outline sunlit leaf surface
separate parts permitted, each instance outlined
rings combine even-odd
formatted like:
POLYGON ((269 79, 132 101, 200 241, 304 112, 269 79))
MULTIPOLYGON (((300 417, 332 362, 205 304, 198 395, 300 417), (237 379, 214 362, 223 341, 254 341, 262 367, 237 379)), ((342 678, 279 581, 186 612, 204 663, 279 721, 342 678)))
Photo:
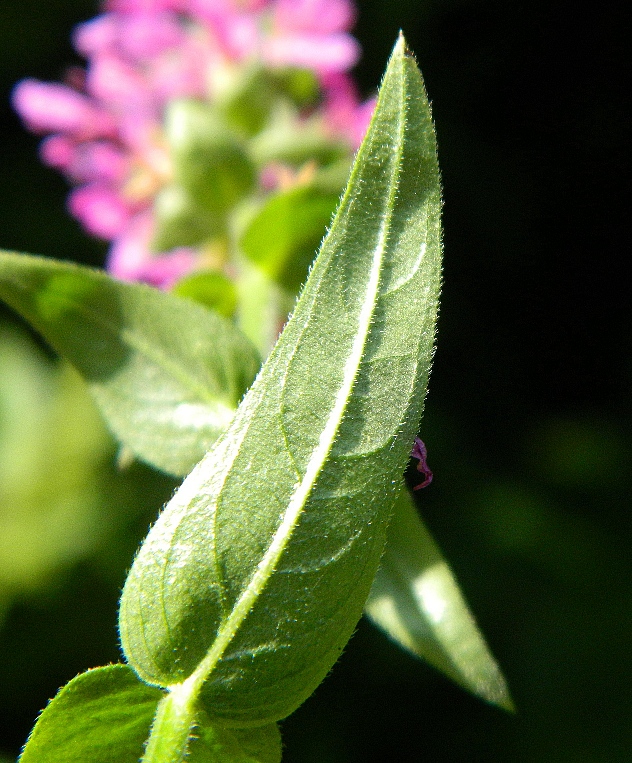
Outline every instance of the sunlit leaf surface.
POLYGON ((184 475, 198 461, 228 424, 236 406, 259 370, 260 360, 254 348, 230 321, 196 303, 142 285, 119 282, 96 270, 34 256, 0 253, 0 297, 28 320, 60 354, 72 363, 86 380, 112 431, 137 457, 171 474, 184 475))
MULTIPOLYGON (((402 477, 419 423, 432 353, 440 277, 440 193, 435 141, 430 112, 419 71, 400 39, 387 70, 374 119, 357 158, 344 198, 292 317, 260 375, 242 403, 227 432, 187 478, 150 533, 133 566, 123 592, 120 615, 122 643, 128 660, 146 681, 172 689, 171 706, 165 705, 164 718, 177 713, 197 694, 213 722, 264 723, 285 717, 313 691, 335 662, 358 621, 378 565, 393 504, 403 487, 402 477)), ((163 760, 148 751, 147 760, 163 760)))
POLYGON ((18 763, 137 763, 142 755, 145 741, 162 692, 140 682, 129 667, 122 665, 112 665, 80 674, 62 689, 44 710, 30 736, 18 763))
POLYGON ((469 610, 451 570, 432 538, 417 515, 409 493, 404 492, 399 497, 389 529, 386 549, 365 609, 370 618, 401 646, 426 660, 465 688, 489 702, 511 710, 513 706, 505 681, 480 632, 469 610))

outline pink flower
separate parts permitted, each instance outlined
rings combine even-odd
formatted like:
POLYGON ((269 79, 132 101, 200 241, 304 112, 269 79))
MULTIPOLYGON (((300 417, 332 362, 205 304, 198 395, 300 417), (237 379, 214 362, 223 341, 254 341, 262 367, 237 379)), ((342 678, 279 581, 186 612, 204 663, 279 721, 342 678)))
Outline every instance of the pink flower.
MULTIPOLYGON (((69 210, 91 234, 112 241, 107 268, 118 278, 147 281, 166 289, 200 262, 196 248, 177 247, 169 253, 151 252, 157 223, 153 205, 159 190, 181 181, 165 129, 165 113, 170 102, 177 99, 198 99, 212 105, 228 79, 256 61, 268 69, 302 68, 311 70, 319 80, 323 103, 316 111, 328 139, 337 144, 344 141, 352 151, 359 145, 374 104, 362 104, 347 72, 359 56, 359 45, 348 32, 356 14, 350 0, 105 0, 103 14, 75 28, 74 48, 88 59, 86 70, 70 69, 66 84, 43 83, 30 79, 20 82, 13 91, 13 105, 30 131, 46 135, 39 151, 44 162, 62 172, 74 186, 68 201, 69 210)), ((296 111, 296 130, 302 129, 303 115, 296 111)), ((267 177, 264 167, 258 167, 260 177, 267 177)))

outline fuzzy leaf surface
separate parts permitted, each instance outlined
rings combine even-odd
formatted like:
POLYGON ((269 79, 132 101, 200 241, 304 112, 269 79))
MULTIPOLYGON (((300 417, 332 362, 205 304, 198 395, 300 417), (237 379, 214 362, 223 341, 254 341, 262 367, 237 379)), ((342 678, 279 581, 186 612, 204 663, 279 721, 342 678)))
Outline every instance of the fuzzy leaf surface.
POLYGON ((141 756, 157 706, 163 694, 160 690, 141 683, 129 667, 124 665, 110 665, 80 674, 67 684, 48 705, 40 716, 19 759, 19 763, 137 763, 141 756))
POLYGON ((185 475, 227 427, 239 402, 258 372, 261 361, 255 349, 231 322, 202 306, 143 285, 116 281, 100 271, 40 257, 0 252, 0 296, 46 338, 53 348, 75 366, 87 382, 98 405, 115 436, 139 458, 173 475, 185 475))
POLYGON ((281 763, 282 753, 282 745, 280 732, 276 724, 245 728, 225 728, 213 726, 208 720, 206 714, 202 712, 198 716, 195 737, 190 746, 187 763, 281 763))
POLYGON ((511 711, 513 706, 505 680, 471 614, 452 571, 416 511, 408 491, 400 493, 389 529, 385 552, 365 607, 367 616, 403 648, 424 659, 464 688, 485 700, 511 711))
POLYGON ((421 75, 400 38, 387 69, 374 118, 355 163, 345 195, 290 321, 227 431, 184 482, 150 532, 127 579, 121 600, 120 631, 126 658, 144 680, 198 698, 212 722, 227 725, 264 724, 287 716, 315 689, 337 659, 358 621, 378 566, 393 505, 403 485, 402 476, 420 420, 432 354, 440 279, 440 188, 434 132, 421 75))

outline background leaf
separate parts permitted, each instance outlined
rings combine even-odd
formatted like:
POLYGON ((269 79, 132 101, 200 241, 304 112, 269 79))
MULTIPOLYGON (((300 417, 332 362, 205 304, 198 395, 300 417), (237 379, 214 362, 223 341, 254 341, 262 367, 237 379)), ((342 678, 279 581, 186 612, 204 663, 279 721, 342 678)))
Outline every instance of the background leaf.
POLYGON ((36 347, 25 333, 12 332, 0 325, 0 622, 5 607, 16 597, 54 584, 56 572, 77 560, 84 559, 111 536, 111 525, 115 518, 120 520, 103 499, 103 467, 112 460, 112 444, 85 386, 74 370, 66 364, 52 362, 36 347))
POLYGON ((296 292, 305 280, 309 267, 338 202, 339 194, 311 185, 304 185, 276 193, 268 198, 263 206, 248 224, 240 240, 240 249, 270 277, 276 280, 291 292, 296 292))
POLYGON ((435 543, 418 516, 409 493, 404 491, 399 496, 388 532, 386 549, 364 610, 370 618, 401 646, 427 661, 468 690, 489 702, 513 711, 513 706, 505 681, 480 632, 469 610, 451 570, 435 543))
POLYGON ((399 490, 421 414, 432 352, 440 277, 440 192, 434 132, 420 74, 400 39, 389 65, 372 124, 357 158, 345 196, 291 320, 227 432, 187 478, 148 536, 126 581, 120 609, 121 638, 127 658, 145 680, 165 686, 183 682, 193 696, 201 690, 205 709, 215 722, 266 723, 286 716, 311 693, 333 665, 356 625, 378 565, 392 505, 399 490))
POLYGON ((33 730, 19 761, 23 763, 138 763, 159 701, 163 695, 161 690, 142 684, 127 665, 110 665, 81 674, 68 683, 49 704, 42 713, 33 730))
POLYGON ((233 411, 259 369, 260 360, 254 348, 232 323, 200 305, 143 285, 118 282, 99 271, 33 256, 0 253, 0 296, 33 325, 61 355, 70 361, 83 375, 114 434, 139 458, 174 475, 184 474, 198 461, 232 418, 233 411))

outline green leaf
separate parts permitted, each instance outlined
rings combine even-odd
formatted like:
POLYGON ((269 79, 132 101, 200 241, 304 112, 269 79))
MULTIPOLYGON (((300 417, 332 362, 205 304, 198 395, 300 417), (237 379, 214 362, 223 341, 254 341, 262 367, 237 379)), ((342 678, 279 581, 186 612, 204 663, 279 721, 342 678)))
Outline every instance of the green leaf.
POLYGON ((144 680, 170 689, 180 707, 197 696, 214 724, 238 726, 264 724, 287 716, 312 692, 333 665, 352 633, 369 592, 385 542, 386 530, 421 416, 433 346, 440 277, 440 188, 433 125, 421 77, 401 38, 389 63, 373 120, 357 158, 342 203, 289 323, 229 428, 182 485, 153 528, 137 556, 121 597, 120 620, 121 639, 127 658, 144 680))
POLYGON ((93 553, 110 534, 113 512, 107 507, 103 494, 104 485, 103 468, 112 459, 112 444, 84 384, 73 369, 47 357, 22 330, 12 329, 0 323, 0 623, 3 609, 13 597, 27 591, 50 586, 59 570, 93 553))
POLYGON ((210 105, 196 100, 185 99, 169 102, 165 116, 165 131, 173 164, 174 181, 185 189, 198 206, 213 214, 223 216, 253 187, 255 180, 255 170, 237 136, 224 121, 219 112, 210 105))
POLYGON ((112 431, 138 458, 175 475, 184 474, 198 461, 228 424, 241 397, 252 382, 261 364, 255 349, 231 322, 195 303, 142 285, 118 282, 99 271, 34 256, 0 253, 0 296, 37 329, 60 355, 69 360, 81 372, 112 431))
POLYGON ((367 615, 402 647, 427 661, 466 689, 485 700, 510 711, 514 709, 505 681, 478 628, 459 589, 457 581, 437 546, 418 516, 409 493, 404 491, 398 499, 389 529, 386 549, 365 608, 367 615))
POLYGON ((264 205, 253 218, 245 230, 240 241, 240 249, 269 276, 294 294, 306 279, 308 270, 338 202, 339 194, 324 191, 312 185, 304 185, 274 194, 267 199, 264 205))
POLYGON ((203 710, 198 716, 194 739, 191 744, 187 762, 194 763, 280 763, 282 755, 281 737, 277 724, 272 724, 251 728, 221 728, 212 726, 203 710))
POLYGON ((237 305, 237 294, 234 282, 222 273, 214 270, 200 270, 189 275, 177 282, 172 290, 173 294, 190 299, 211 309, 223 316, 229 318, 234 315, 237 305))
POLYGON ((141 756, 158 703, 163 695, 161 690, 142 684, 127 665, 111 665, 91 670, 77 676, 64 687, 42 712, 19 759, 19 763, 137 763, 141 756))
POLYGON ((152 251, 162 252, 179 247, 200 246, 208 241, 225 235, 225 220, 220 216, 211 214, 198 203, 185 188, 174 183, 162 188, 156 195, 153 208, 155 220, 155 229, 151 244, 152 251))

